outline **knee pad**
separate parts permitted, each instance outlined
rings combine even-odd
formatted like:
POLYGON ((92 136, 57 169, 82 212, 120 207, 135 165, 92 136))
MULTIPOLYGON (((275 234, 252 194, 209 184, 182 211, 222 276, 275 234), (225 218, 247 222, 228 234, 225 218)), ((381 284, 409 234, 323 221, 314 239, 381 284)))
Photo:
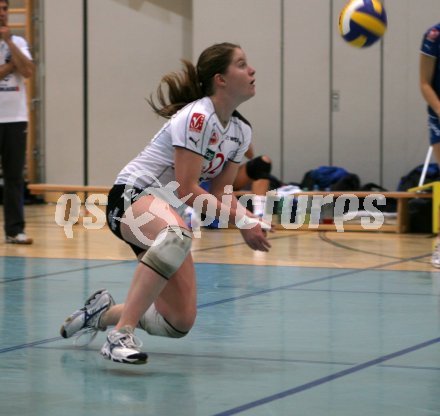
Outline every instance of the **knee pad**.
POLYGON ((144 330, 151 335, 173 338, 181 338, 185 336, 189 332, 183 332, 178 330, 171 325, 156 309, 153 303, 148 310, 144 314, 141 318, 138 324, 138 327, 144 330))
POLYGON ((246 163, 246 172, 249 177, 254 180, 270 178, 269 177, 270 174, 272 163, 264 161, 262 155, 251 160, 246 163))
POLYGON ((192 237, 189 231, 177 225, 173 226, 169 226, 160 231, 156 238, 155 243, 149 248, 140 261, 158 273, 163 277, 168 280, 180 267, 190 251, 192 242, 192 237))

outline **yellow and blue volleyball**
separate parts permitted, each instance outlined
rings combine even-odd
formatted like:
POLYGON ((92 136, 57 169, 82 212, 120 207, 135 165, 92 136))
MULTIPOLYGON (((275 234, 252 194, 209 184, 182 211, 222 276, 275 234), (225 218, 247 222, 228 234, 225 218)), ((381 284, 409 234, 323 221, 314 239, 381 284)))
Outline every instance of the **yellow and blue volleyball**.
POLYGON ((369 47, 381 38, 385 34, 387 27, 387 15, 383 4, 378 0, 350 0, 342 10, 339 17, 339 31, 343 39, 351 45, 355 47, 362 48, 369 47))

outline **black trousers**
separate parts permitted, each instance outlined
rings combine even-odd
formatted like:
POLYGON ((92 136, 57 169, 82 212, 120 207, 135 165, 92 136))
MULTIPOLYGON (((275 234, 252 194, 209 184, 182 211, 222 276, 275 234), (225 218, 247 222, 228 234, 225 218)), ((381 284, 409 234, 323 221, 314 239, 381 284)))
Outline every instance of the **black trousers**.
POLYGON ((24 172, 26 148, 27 126, 27 122, 12 122, 10 123, 0 123, 0 151, 4 182, 3 201, 4 218, 5 218, 4 228, 6 236, 13 236, 24 231, 25 224, 24 217, 24 172))

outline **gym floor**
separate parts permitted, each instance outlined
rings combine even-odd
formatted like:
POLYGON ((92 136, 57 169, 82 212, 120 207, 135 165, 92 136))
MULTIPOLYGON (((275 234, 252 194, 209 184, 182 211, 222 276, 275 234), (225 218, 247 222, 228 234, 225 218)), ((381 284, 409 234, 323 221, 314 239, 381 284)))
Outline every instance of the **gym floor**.
POLYGON ((54 220, 54 205, 27 206, 27 232, 37 240, 31 247, 0 244, 2 275, 0 281, 0 406, 2 414, 42 416, 147 415, 179 416, 250 415, 349 416, 376 415, 398 416, 440 415, 440 272, 432 268, 429 262, 434 240, 432 235, 353 232, 279 231, 271 235, 272 249, 268 254, 251 252, 235 230, 203 230, 201 239, 195 239, 193 251, 198 277, 198 317, 194 328, 187 337, 178 340, 155 337, 136 331, 150 357, 147 366, 132 366, 109 362, 98 354, 106 335, 102 333, 87 347, 79 347, 59 336, 59 327, 66 316, 81 306, 91 292, 106 287, 119 302, 123 302, 136 263, 129 249, 105 229, 87 230, 81 225, 73 226, 73 239, 68 239, 54 220))

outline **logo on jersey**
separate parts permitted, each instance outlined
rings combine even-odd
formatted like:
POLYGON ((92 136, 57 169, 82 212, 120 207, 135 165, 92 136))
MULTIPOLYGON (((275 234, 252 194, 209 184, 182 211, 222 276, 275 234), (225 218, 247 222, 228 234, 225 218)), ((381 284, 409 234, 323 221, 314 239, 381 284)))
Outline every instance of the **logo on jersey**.
POLYGON ((207 149, 207 150, 204 157, 206 160, 211 161, 214 159, 215 153, 215 152, 209 149, 207 149))
POLYGON ((213 130, 211 136, 210 140, 209 141, 209 145, 214 145, 218 143, 219 139, 217 134, 215 130, 213 130))
POLYGON ((205 114, 195 113, 192 116, 189 128, 189 130, 195 132, 199 133, 202 131, 205 118, 205 114))
POLYGON ((235 143, 240 144, 241 144, 239 138, 234 137, 230 136, 229 137, 228 135, 227 140, 229 140, 235 143))
MULTIPOLYGON (((11 87, 0 87, 0 91, 3 92, 16 92, 20 91, 19 87, 18 86, 15 86, 11 87)), ((9 77, 7 78, 5 77, 4 79, 5 81, 9 79, 9 77)))
POLYGON ((426 37, 427 40, 433 42, 437 39, 440 33, 438 29, 432 28, 428 33, 426 37))

